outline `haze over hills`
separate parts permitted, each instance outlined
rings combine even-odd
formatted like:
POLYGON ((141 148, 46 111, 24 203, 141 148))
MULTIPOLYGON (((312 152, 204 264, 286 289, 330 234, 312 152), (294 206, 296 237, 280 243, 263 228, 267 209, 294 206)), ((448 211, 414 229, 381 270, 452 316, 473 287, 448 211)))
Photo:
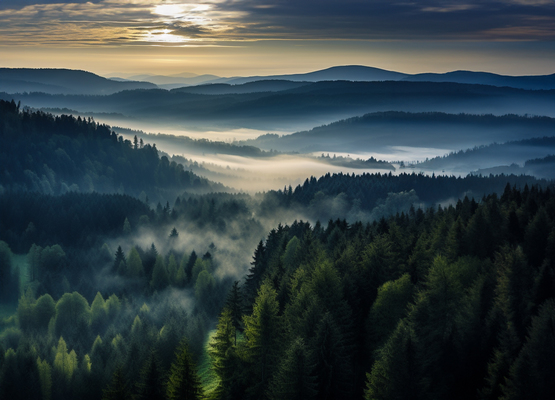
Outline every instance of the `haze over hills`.
POLYGON ((51 94, 73 94, 96 95, 109 95, 123 90, 146 89, 156 88, 156 85, 149 82, 125 81, 117 81, 108 79, 86 71, 65 69, 40 69, 18 68, 0 68, 0 91, 11 93, 34 92, 41 92, 51 94))
POLYGON ((267 130, 301 130, 347 118, 380 111, 435 112, 503 115, 512 113, 517 114, 544 115, 555 117, 555 91, 535 91, 491 86, 448 83, 408 82, 403 81, 365 82, 327 81, 306 84, 296 88, 277 92, 209 95, 160 90, 145 90, 125 91, 106 96, 27 94, 0 94, 2 99, 20 101, 25 105, 37 108, 66 108, 85 113, 116 113, 141 121, 156 120, 157 124, 180 124, 184 126, 211 127, 241 127, 267 130))
POLYGON ((483 115, 450 114, 434 112, 426 113, 390 112, 369 113, 361 117, 351 118, 309 130, 281 136, 269 134, 243 142, 264 149, 272 149, 280 151, 298 151, 302 152, 331 151, 356 153, 362 149, 371 149, 375 151, 394 146, 421 147, 431 147, 455 150, 474 146, 547 135, 551 136, 555 134, 555 119, 547 117, 537 117, 531 118, 512 115, 503 116, 483 115))
POLYGON ((496 86, 504 86, 523 89, 540 90, 555 89, 555 74, 549 75, 527 76, 508 76, 485 72, 463 71, 456 71, 445 73, 432 73, 408 74, 359 65, 350 65, 346 66, 337 66, 307 73, 261 76, 233 77, 219 77, 212 75, 197 75, 192 77, 190 73, 182 74, 185 76, 165 76, 143 75, 132 76, 128 79, 149 81, 167 89, 177 88, 181 84, 188 86, 222 83, 233 85, 240 85, 251 82, 270 80, 284 80, 296 82, 312 82, 341 80, 350 81, 396 81, 400 80, 413 81, 446 82, 489 85, 496 86))
POLYGON ((264 92, 278 92, 298 88, 309 84, 312 82, 297 82, 286 80, 277 80, 266 80, 254 81, 241 84, 218 83, 206 84, 194 86, 184 87, 173 89, 173 91, 185 93, 206 94, 212 95, 229 94, 238 94, 264 92))
MULTIPOLYGON (((472 171, 501 166, 515 165, 516 169, 512 172, 506 171, 502 171, 505 173, 525 173, 536 176, 538 175, 530 171, 517 170, 531 160, 542 159, 550 155, 555 154, 555 136, 542 137, 501 143, 494 143, 482 146, 477 146, 464 150, 456 151, 440 157, 435 157, 424 161, 409 165, 409 167, 418 170, 435 171, 438 173, 445 171, 461 173, 468 173, 472 171)), ((551 171, 550 178, 555 178, 555 168, 551 171)))
POLYGON ((507 76, 484 72, 462 71, 455 71, 442 74, 426 73, 406 76, 402 80, 409 81, 432 82, 448 82, 489 85, 503 87, 509 87, 534 90, 546 90, 555 89, 555 74, 538 76, 507 76))
POLYGON ((271 91, 288 90, 295 85, 273 86, 269 89, 255 85, 251 86, 243 84, 261 81, 315 82, 330 81, 370 82, 383 81, 446 82, 510 87, 533 90, 548 90, 555 89, 555 74, 539 76, 507 76, 483 72, 456 71, 443 74, 429 73, 411 75, 365 66, 349 65, 351 66, 337 66, 307 73, 264 76, 230 77, 225 78, 210 74, 198 75, 191 73, 185 73, 168 76, 146 74, 130 76, 126 78, 114 77, 107 79, 86 71, 58 69, 0 68, 0 90, 8 93, 39 92, 51 94, 90 94, 105 95, 125 90, 161 88, 168 90, 185 87, 204 86, 189 92, 212 94, 237 93, 247 93, 251 91, 271 91), (210 89, 203 87, 211 84, 226 84, 232 87, 226 88, 220 86, 210 89))
MULTIPOLYGON (((351 65, 349 66, 337 66, 317 71, 307 73, 282 75, 262 76, 257 76, 233 78, 225 78, 225 83, 234 84, 241 84, 249 82, 264 80, 280 80, 316 82, 323 81, 333 81, 337 80, 356 81, 391 81, 400 80, 408 75, 404 74, 366 66, 351 65)), ((214 82, 219 84, 220 80, 214 82)))

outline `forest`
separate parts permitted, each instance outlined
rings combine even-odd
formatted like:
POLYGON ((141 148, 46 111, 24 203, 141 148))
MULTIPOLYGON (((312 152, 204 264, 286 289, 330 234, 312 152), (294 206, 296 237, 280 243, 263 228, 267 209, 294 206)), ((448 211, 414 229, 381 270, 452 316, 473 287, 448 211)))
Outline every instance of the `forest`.
MULTIPOLYGON (((106 126, 90 120, 21 109, 15 102, 0 101, 0 127, 1 151, 0 222, 0 398, 13 399, 363 399, 550 399, 555 388, 552 378, 555 353, 555 189, 553 181, 513 175, 451 177, 419 174, 332 174, 309 178, 301 185, 252 195, 233 191, 197 175, 157 151, 155 145, 125 140, 106 126)), ((539 165, 552 159, 529 161, 539 165)))

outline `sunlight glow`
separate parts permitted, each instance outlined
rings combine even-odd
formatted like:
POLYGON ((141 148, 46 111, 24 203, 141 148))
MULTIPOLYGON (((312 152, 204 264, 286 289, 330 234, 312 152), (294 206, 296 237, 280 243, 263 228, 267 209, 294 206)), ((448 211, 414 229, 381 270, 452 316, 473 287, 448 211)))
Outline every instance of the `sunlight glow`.
POLYGON ((176 18, 185 14, 190 10, 190 6, 183 4, 161 4, 154 7, 154 13, 158 15, 171 17, 176 18))
POLYGON ((189 39, 185 37, 177 35, 174 35, 170 29, 158 29, 147 32, 144 38, 144 40, 148 42, 165 43, 182 43, 188 41, 189 39))

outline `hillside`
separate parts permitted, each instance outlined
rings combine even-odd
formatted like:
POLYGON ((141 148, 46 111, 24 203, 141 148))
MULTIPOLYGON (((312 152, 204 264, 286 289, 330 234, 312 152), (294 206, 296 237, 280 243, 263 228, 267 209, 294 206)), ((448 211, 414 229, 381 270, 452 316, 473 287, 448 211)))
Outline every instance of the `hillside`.
POLYGON ((555 91, 535 91, 491 86, 448 83, 404 82, 356 82, 338 81, 310 83, 297 88, 271 93, 255 93, 207 95, 160 90, 146 90, 126 91, 106 96, 91 96, 32 94, 9 95, 0 93, 0 98, 7 100, 15 99, 30 107, 67 108, 81 112, 104 113, 117 113, 139 120, 154 120, 161 125, 175 123, 205 128, 213 126, 242 127, 269 130, 275 129, 292 130, 306 129, 354 116, 379 111, 438 112, 503 115, 512 113, 555 116, 555 110, 552 106, 555 99, 555 91))
POLYGON ((243 143, 266 149, 274 149, 280 151, 299 151, 303 152, 322 151, 352 152, 363 151, 379 151, 392 146, 429 147, 454 150, 497 142, 555 134, 555 119, 547 117, 524 117, 513 115, 500 116, 486 115, 450 114, 434 112, 426 113, 392 112, 370 113, 360 117, 351 118, 289 135, 266 135, 243 143))
POLYGON ((405 81, 434 82, 449 82, 471 84, 479 84, 503 87, 509 87, 532 90, 550 90, 555 89, 555 74, 548 75, 528 76, 508 76, 484 72, 462 71, 455 71, 442 74, 427 73, 410 75, 401 79, 405 81))
POLYGON ((65 69, 40 69, 18 68, 0 68, 0 91, 9 93, 40 92, 51 94, 75 94, 98 95, 108 95, 125 90, 146 89, 151 89, 156 88, 156 85, 148 82, 126 81, 118 81, 107 79, 92 73, 86 71, 65 69))
POLYGON ((112 132, 108 126, 98 124, 93 121, 65 115, 57 117, 40 112, 20 111, 15 102, 0 101, 0 139, 4 144, 0 150, 0 182, 2 191, 31 191, 49 194, 62 194, 68 192, 126 193, 135 196, 146 196, 155 201, 171 198, 184 191, 211 191, 224 188, 219 184, 215 184, 184 170, 183 166, 170 161, 165 157, 159 157, 156 145, 145 144, 141 141, 133 143, 112 132))

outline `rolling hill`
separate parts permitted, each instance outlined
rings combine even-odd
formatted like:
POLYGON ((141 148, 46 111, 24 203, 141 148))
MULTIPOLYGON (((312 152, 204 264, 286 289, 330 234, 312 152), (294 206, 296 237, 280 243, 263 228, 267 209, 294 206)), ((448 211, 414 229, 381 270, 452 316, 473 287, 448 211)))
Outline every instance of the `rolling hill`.
POLYGON ((9 93, 40 92, 51 94, 75 94, 98 95, 109 95, 123 90, 146 89, 150 89, 157 88, 155 84, 148 82, 126 81, 117 81, 108 79, 86 71, 65 69, 40 69, 18 68, 0 68, 0 91, 9 93))

